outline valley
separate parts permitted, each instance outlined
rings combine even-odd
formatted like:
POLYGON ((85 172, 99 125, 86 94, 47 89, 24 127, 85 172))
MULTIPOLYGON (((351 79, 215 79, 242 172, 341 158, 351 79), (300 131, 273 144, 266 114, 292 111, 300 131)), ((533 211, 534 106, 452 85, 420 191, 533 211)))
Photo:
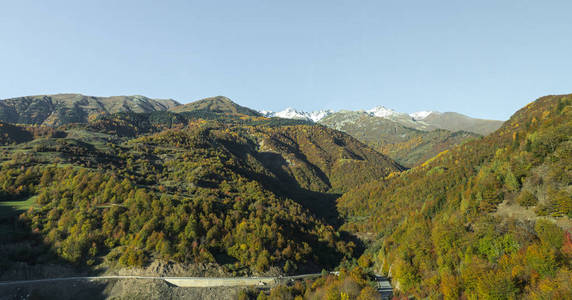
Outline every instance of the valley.
MULTIPOLYGON (((572 294, 570 277, 572 200, 571 177, 572 95, 545 96, 520 109, 506 122, 473 119, 449 113, 401 114, 381 107, 365 112, 325 112, 306 118, 266 117, 263 113, 237 104, 222 95, 182 105, 175 101, 151 99, 142 96, 96 97, 71 94, 14 98, 0 101, 0 280, 7 281, 52 278, 54 272, 89 278, 122 272, 119 276, 259 278, 284 278, 309 273, 321 275, 262 290, 254 288, 231 292, 242 299, 293 297, 324 297, 329 293, 345 293, 350 298, 367 299, 379 297, 373 275, 389 275, 397 296, 423 298, 477 298, 565 297, 572 294)), ((134 282, 111 293, 118 297, 158 295, 134 282)), ((96 284, 94 298, 105 298, 114 285, 96 284)), ((161 296, 184 297, 179 288, 160 287, 161 296)))
POLYGON ((348 133, 362 142, 395 160, 402 165, 409 168, 419 165, 443 151, 457 145, 493 132, 502 125, 503 121, 477 119, 453 112, 444 113, 432 111, 425 111, 408 114, 398 112, 382 106, 378 106, 368 110, 355 111, 343 110, 336 112, 329 110, 323 110, 312 112, 304 112, 290 108, 279 112, 261 111, 262 115, 269 117, 278 117, 313 122, 348 133))

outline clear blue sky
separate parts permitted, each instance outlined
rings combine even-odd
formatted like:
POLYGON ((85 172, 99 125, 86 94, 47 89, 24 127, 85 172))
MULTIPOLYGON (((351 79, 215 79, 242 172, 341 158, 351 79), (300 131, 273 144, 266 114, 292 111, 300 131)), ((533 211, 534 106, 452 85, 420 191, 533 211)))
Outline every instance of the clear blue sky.
POLYGON ((537 97, 548 94, 572 93, 572 1, 501 1, 252 1, 0 1, 0 98, 39 94, 73 92, 99 96, 139 94, 159 98, 172 98, 184 103, 209 96, 224 95, 245 106, 277 110, 290 106, 305 110, 326 109, 359 109, 382 105, 404 112, 423 110, 458 111, 472 116, 505 119, 516 110, 537 97))

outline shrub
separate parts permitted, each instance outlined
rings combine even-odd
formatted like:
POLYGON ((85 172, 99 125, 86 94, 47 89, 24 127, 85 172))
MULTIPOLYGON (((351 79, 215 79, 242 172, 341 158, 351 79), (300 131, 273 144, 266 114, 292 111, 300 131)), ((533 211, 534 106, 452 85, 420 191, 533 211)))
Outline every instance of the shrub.
POLYGON ((544 245, 554 248, 559 249, 562 247, 564 239, 564 234, 562 230, 556 225, 549 221, 545 220, 538 220, 535 225, 535 230, 538 236, 544 245))
POLYGON ((538 202, 538 200, 536 196, 532 193, 527 190, 522 190, 521 192, 516 199, 517 203, 522 206, 526 207, 535 206, 538 202))

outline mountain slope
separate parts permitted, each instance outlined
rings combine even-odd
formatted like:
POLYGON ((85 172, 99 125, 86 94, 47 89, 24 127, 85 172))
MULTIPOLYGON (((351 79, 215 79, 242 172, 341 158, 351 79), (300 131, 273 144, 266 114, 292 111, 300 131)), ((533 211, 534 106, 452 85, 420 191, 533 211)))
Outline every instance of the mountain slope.
POLYGON ((461 131, 453 132, 446 130, 439 129, 428 132, 422 131, 414 131, 409 134, 401 135, 409 138, 403 142, 387 143, 374 148, 380 152, 395 160, 400 164, 406 167, 413 167, 418 166, 442 152, 461 144, 480 137, 479 135, 469 132, 461 131))
POLYGON ((454 132, 459 131, 463 131, 475 133, 481 135, 486 135, 493 132, 501 126, 504 121, 491 120, 472 118, 468 116, 457 113, 451 112, 422 111, 409 114, 403 113, 381 106, 377 106, 366 111, 351 111, 343 110, 336 112, 329 110, 322 110, 311 112, 307 112, 289 108, 279 112, 265 111, 261 111, 262 116, 305 120, 322 123, 342 122, 346 123, 356 119, 357 117, 366 115, 392 121, 413 129, 427 131, 438 129, 446 129, 454 132))
POLYGON ((466 116, 458 113, 452 112, 438 113, 440 112, 432 112, 421 119, 421 120, 426 123, 439 128, 454 131, 466 131, 484 135, 489 134, 500 128, 504 121, 479 119, 466 116))
MULTIPOLYGON (((140 266, 155 260, 171 260, 187 264, 200 263, 215 263, 223 266, 227 272, 242 275, 270 271, 291 273, 332 268, 343 260, 348 260, 359 251, 358 246, 348 235, 336 230, 335 198, 359 182, 367 182, 400 170, 399 165, 347 135, 318 125, 282 126, 277 120, 252 118, 253 125, 246 125, 222 114, 217 120, 209 121, 187 113, 153 112, 109 114, 88 120, 88 124, 70 124, 57 128, 65 133, 57 136, 32 135, 20 140, 10 139, 0 154, 0 199, 25 202, 34 207, 19 218, 0 219, 0 226, 9 233, 1 236, 0 261, 4 271, 21 262, 30 264, 50 262, 60 259, 80 266, 94 266, 104 262, 108 266, 140 266), (19 248, 34 249, 22 254, 19 248), (129 129, 130 134, 116 134, 129 129)), ((6 127, 7 132, 28 131, 27 127, 6 127)))
POLYGON ((328 115, 334 113, 330 110, 323 110, 308 112, 299 111, 289 107, 282 111, 276 112, 263 110, 259 112, 264 116, 269 118, 274 117, 290 119, 296 119, 317 122, 328 115))
POLYGON ((152 99, 142 96, 124 96, 102 97, 85 96, 78 94, 58 94, 56 95, 46 95, 34 96, 6 99, 0 101, 0 121, 12 123, 45 125, 54 126, 75 122, 86 122, 90 116, 105 113, 128 112, 147 112, 167 110, 180 104, 173 100, 152 99))
POLYGON ((0 122, 0 146, 12 145, 21 143, 28 142, 36 138, 58 138, 65 137, 65 132, 57 130, 52 127, 44 126, 32 126, 34 127, 19 125, 15 125, 8 123, 0 122))
POLYGON ((468 142, 443 153, 421 166, 395 176, 361 185, 343 195, 338 202, 338 207, 348 221, 346 228, 377 240, 374 255, 379 258, 376 266, 385 272, 390 272, 401 292, 421 298, 431 297, 458 298, 568 298, 572 296, 571 264, 572 254, 572 240, 570 233, 572 226, 572 154, 572 95, 542 97, 515 113, 500 129, 485 138, 468 142))
POLYGON ((206 98, 197 101, 171 108, 171 111, 178 113, 185 112, 192 112, 205 111, 217 113, 232 114, 240 114, 250 116, 261 116, 261 114, 254 110, 239 105, 233 102, 228 98, 221 96, 206 98))
POLYGON ((406 126, 394 120, 373 116, 367 113, 361 112, 342 111, 337 113, 332 114, 320 120, 320 124, 348 133, 359 140, 369 145, 380 152, 387 155, 402 165, 408 167, 412 167, 420 164, 441 152, 453 146, 474 138, 479 136, 468 132, 463 132, 455 133, 444 130, 434 130, 430 131, 418 130, 406 126))
POLYGON ((480 136, 480 134, 488 134, 502 126, 500 121, 476 119, 456 113, 442 113, 430 111, 426 111, 409 114, 401 113, 382 106, 378 106, 367 111, 349 111, 343 110, 338 112, 326 111, 321 111, 310 113, 295 110, 291 108, 278 113, 268 112, 262 113, 268 117, 277 117, 312 121, 345 132, 395 160, 400 164, 406 167, 413 167, 421 164, 428 159, 449 148, 480 136))
POLYGON ((260 142, 260 151, 280 154, 287 163, 286 167, 302 188, 314 191, 343 192, 361 182, 366 182, 376 178, 387 176, 391 173, 403 170, 403 168, 392 160, 382 155, 358 141, 349 135, 321 126, 290 126, 273 128, 264 132, 264 138, 260 142))
POLYGON ((395 122, 407 127, 412 128, 419 130, 423 130, 427 131, 436 129, 436 127, 431 126, 425 122, 414 119, 413 117, 407 114, 395 111, 387 108, 383 106, 377 106, 367 111, 370 116, 386 119, 395 122))

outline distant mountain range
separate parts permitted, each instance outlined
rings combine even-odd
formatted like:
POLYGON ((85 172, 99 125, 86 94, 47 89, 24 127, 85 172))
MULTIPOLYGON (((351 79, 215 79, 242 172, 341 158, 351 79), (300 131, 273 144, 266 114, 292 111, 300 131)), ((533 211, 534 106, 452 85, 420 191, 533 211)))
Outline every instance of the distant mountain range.
POLYGON ((320 120, 320 124, 345 132, 353 136, 362 142, 369 145, 380 152, 387 155, 406 167, 412 167, 420 164, 441 152, 453 146, 464 142, 470 139, 479 138, 481 135, 472 132, 464 131, 452 131, 444 129, 438 129, 427 125, 417 127, 425 130, 412 128, 409 122, 401 122, 385 118, 374 116, 368 113, 346 111, 332 114, 320 120), (427 130, 430 128, 434 130, 427 130))
POLYGON ((366 110, 352 111, 344 110, 336 112, 328 109, 310 112, 288 108, 280 112, 260 111, 238 105, 226 97, 218 96, 199 100, 184 105, 172 99, 154 99, 137 95, 131 96, 95 97, 78 94, 58 94, 50 95, 29 96, 0 100, 0 121, 15 124, 45 125, 55 127, 71 123, 86 123, 92 118, 102 115, 108 115, 116 113, 145 113, 164 112, 193 114, 197 117, 206 117, 221 113, 238 118, 242 116, 279 118, 323 125, 349 134, 380 152, 389 156, 405 167, 412 167, 418 165, 442 151, 455 145, 490 133, 501 126, 501 121, 477 119, 451 112, 422 111, 409 114, 403 113, 381 106, 366 110))
POLYGON ((241 106, 222 96, 208 98, 183 105, 173 99, 154 99, 138 95, 129 96, 96 97, 77 94, 57 94, 20 97, 0 100, 0 121, 25 124, 38 124, 54 126, 70 123, 79 123, 86 122, 89 116, 106 113, 129 112, 138 113, 142 112, 165 111, 182 112, 207 110, 212 111, 257 116, 274 117, 312 121, 316 123, 324 123, 331 127, 339 127, 332 123, 332 118, 342 123, 350 122, 360 115, 381 118, 396 122, 409 128, 426 131, 434 130, 439 128, 454 131, 461 130, 485 135, 497 129, 502 125, 502 121, 479 119, 469 117, 458 113, 450 112, 422 111, 409 114, 403 113, 381 106, 377 106, 369 110, 349 111, 342 110, 337 112, 327 109, 309 112, 288 108, 280 112, 260 111, 241 106))
POLYGON ((331 110, 322 110, 310 112, 306 112, 297 110, 290 107, 282 111, 278 112, 269 111, 263 110, 259 111, 263 116, 268 117, 277 117, 282 118, 293 119, 306 120, 316 122, 333 113, 335 113, 331 110))
POLYGON ((129 112, 139 113, 168 110, 181 104, 174 100, 170 99, 153 99, 142 96, 125 96, 99 97, 87 96, 79 94, 59 94, 55 95, 46 95, 30 96, 7 99, 0 101, 0 121, 12 123, 56 126, 71 123, 85 123, 90 116, 106 113, 129 112))
POLYGON ((437 129, 445 129, 453 131, 457 131, 461 130, 476 133, 482 135, 488 134, 496 130, 502 125, 503 121, 472 118, 463 114, 452 112, 422 111, 407 114, 382 106, 377 106, 371 109, 354 111, 344 110, 336 112, 328 109, 309 112, 299 110, 289 107, 282 111, 276 112, 264 110, 259 111, 263 116, 305 120, 321 123, 325 119, 332 115, 337 115, 335 118, 345 123, 343 116, 355 120, 356 115, 368 115, 374 117, 381 118, 396 122, 407 127, 419 130, 429 131, 437 129))
POLYGON ((329 110, 322 110, 311 112, 306 112, 288 108, 280 112, 260 111, 261 114, 267 117, 276 117, 303 120, 316 123, 348 133, 364 143, 369 145, 380 152, 387 155, 406 167, 412 167, 420 164, 439 153, 456 145, 492 132, 499 128, 503 123, 502 121, 478 119, 452 112, 421 111, 409 114, 403 113, 381 106, 377 106, 371 109, 354 111, 344 110, 336 112, 329 110))

